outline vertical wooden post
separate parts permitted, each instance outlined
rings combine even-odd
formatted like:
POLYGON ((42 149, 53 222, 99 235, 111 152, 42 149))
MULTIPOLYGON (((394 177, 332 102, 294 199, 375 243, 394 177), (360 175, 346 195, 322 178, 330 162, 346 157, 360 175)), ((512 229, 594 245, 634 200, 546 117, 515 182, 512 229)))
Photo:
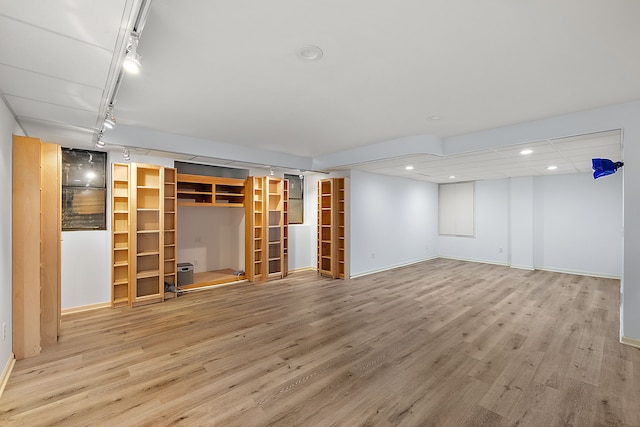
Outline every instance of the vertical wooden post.
POLYGON ((25 137, 13 136, 12 226, 12 237, 13 339, 13 352, 18 360, 39 354, 41 349, 40 342, 40 263, 40 179, 41 147, 39 139, 25 137))
POLYGON ((41 346, 46 347, 56 343, 59 335, 60 313, 60 287, 61 277, 60 261, 61 217, 60 176, 61 154, 59 145, 47 143, 41 143, 41 234, 40 242, 41 258, 40 296, 40 326, 41 346))

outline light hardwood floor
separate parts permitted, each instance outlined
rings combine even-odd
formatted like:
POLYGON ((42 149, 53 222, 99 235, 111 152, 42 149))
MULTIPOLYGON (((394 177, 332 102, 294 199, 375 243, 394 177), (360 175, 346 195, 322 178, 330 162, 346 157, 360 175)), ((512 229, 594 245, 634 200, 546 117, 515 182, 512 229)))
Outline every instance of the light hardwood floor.
POLYGON ((259 284, 243 283, 185 295, 169 302, 136 308, 104 309, 64 316, 60 342, 37 357, 17 362, 0 403, 0 425, 87 425, 324 426, 556 426, 640 426, 640 350, 619 344, 619 281, 440 259, 347 281, 323 279, 312 273, 296 273, 283 280, 259 284))

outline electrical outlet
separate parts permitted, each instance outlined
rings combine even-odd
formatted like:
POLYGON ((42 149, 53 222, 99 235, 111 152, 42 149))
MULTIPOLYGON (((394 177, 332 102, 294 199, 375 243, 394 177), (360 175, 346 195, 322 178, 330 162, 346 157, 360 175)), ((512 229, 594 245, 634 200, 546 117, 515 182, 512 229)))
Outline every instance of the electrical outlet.
POLYGON ((2 326, 2 337, 3 341, 6 341, 7 331, 7 326, 5 321, 2 326))
POLYGON ((498 249, 499 253, 503 253, 503 248, 501 247, 498 249))
POLYGON ((375 259, 375 253, 372 253, 371 256, 372 259, 375 259))
POLYGON ((194 261, 194 266, 200 265, 199 264, 199 262, 196 258, 194 261))

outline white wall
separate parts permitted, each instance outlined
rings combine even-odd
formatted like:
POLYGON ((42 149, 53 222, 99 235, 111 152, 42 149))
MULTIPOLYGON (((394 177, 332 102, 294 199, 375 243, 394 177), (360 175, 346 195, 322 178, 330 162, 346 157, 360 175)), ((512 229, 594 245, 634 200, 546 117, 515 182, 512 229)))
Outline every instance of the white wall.
POLYGON ((0 374, 4 368, 12 353, 12 225, 11 220, 12 202, 12 133, 20 133, 14 119, 2 100, 0 100, 0 199, 4 201, 0 210, 0 228, 3 232, 3 237, 0 241, 0 374), (7 335, 3 337, 2 325, 6 325, 7 335))
POLYGON ((621 336, 637 340, 635 345, 640 345, 640 217, 640 209, 640 123, 638 119, 640 115, 640 101, 620 112, 618 108, 614 109, 617 120, 624 124, 623 158, 625 165, 622 171, 623 176, 624 212, 624 264, 621 297, 622 301, 621 310, 621 336))
POLYGON ((223 269, 244 270, 244 243, 245 233, 244 208, 186 206, 178 206, 177 216, 178 220, 177 237, 177 263, 188 262, 194 264, 194 273, 223 269))
POLYGON ((484 262, 504 265, 508 265, 509 225, 509 179, 497 180, 479 181, 475 183, 475 237, 439 236, 438 243, 438 252, 440 256, 451 258, 484 262))
POLYGON ((515 177, 510 179, 510 249, 509 254, 511 266, 517 268, 534 269, 534 216, 533 199, 534 177, 515 177))
POLYGON ((92 231, 68 231, 62 233, 62 286, 61 305, 63 309, 109 302, 111 298, 110 282, 111 278, 110 264, 111 258, 111 236, 110 231, 92 231))
POLYGON ((437 256, 437 239, 438 189, 436 184, 395 177, 391 177, 352 170, 350 182, 350 212, 351 276, 353 277, 408 264, 437 256))
POLYGON ((622 277, 622 251, 623 245, 622 234, 622 174, 616 174, 594 180, 591 174, 570 174, 564 175, 536 177, 534 183, 534 209, 536 218, 534 232, 536 239, 534 250, 535 268, 612 277, 622 277))
POLYGON ((530 268, 609 277, 622 277, 622 178, 620 174, 594 180, 590 174, 565 174, 544 176, 482 181, 476 182, 476 234, 473 238, 449 236, 439 236, 439 256, 514 266, 520 268, 530 268))

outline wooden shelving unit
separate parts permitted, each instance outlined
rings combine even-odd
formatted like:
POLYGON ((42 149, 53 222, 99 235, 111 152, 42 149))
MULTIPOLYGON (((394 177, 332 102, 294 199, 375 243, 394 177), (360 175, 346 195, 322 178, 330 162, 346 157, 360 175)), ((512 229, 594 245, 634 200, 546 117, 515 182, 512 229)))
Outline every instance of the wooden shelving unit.
POLYGON ((137 164, 132 171, 132 182, 134 191, 132 201, 132 224, 135 224, 135 235, 132 239, 132 250, 135 255, 132 259, 131 267, 132 275, 132 282, 130 299, 132 305, 136 305, 162 301, 164 290, 164 266, 162 261, 164 247, 163 218, 164 186, 162 166, 137 164))
POLYGON ((284 277, 283 267, 284 261, 284 225, 283 180, 278 178, 267 177, 266 181, 268 190, 267 199, 267 206, 268 210, 267 215, 268 225, 267 223, 268 235, 268 266, 267 279, 284 277))
POLYGON ((248 196, 245 202, 245 275, 249 281, 262 281, 265 270, 264 249, 264 237, 266 234, 264 230, 265 206, 265 182, 263 177, 248 177, 246 181, 245 191, 248 196))
POLYGON ((286 224, 284 184, 284 180, 280 178, 268 177, 248 177, 245 187, 248 198, 245 203, 245 256, 246 278, 250 281, 263 281, 286 276, 288 272, 287 263, 289 254, 285 252, 288 233, 286 224))
POLYGON ((341 279, 345 279, 346 263, 346 246, 345 205, 346 201, 345 188, 345 182, 344 178, 336 178, 334 182, 337 195, 337 209, 336 214, 337 236, 336 242, 337 246, 337 277, 341 279))
POLYGON ((288 275, 288 219, 289 201, 289 182, 286 178, 283 181, 283 265, 282 267, 284 276, 288 275))
POLYGON ((176 296, 175 292, 164 292, 165 283, 175 286, 176 282, 176 191, 176 170, 172 168, 165 168, 161 166, 131 163, 131 164, 112 164, 112 307, 126 305, 131 306, 159 302, 176 296))
POLYGON ((317 236, 318 247, 317 254, 317 271, 322 275, 333 277, 333 248, 333 220, 334 216, 333 209, 333 182, 330 178, 318 181, 318 213, 317 236))
POLYGON ((163 251, 164 273, 164 286, 168 285, 173 291, 167 291, 165 288, 164 299, 173 298, 177 296, 177 275, 176 252, 176 239, 177 217, 176 207, 177 173, 176 168, 164 168, 164 227, 163 231, 164 235, 164 247, 163 251))
POLYGON ((345 221, 346 191, 344 178, 331 178, 318 181, 318 212, 317 235, 317 270, 319 274, 333 278, 345 278, 346 268, 346 226, 345 221))
POLYGON ((211 206, 244 207, 245 181, 241 179, 216 177, 184 174, 177 174, 177 197, 179 206, 211 206))
POLYGON ((130 168, 129 164, 114 164, 112 166, 112 238, 112 296, 111 301, 112 307, 125 305, 129 305, 129 264, 130 236, 129 232, 130 228, 130 197, 129 186, 130 176, 129 172, 130 168))

